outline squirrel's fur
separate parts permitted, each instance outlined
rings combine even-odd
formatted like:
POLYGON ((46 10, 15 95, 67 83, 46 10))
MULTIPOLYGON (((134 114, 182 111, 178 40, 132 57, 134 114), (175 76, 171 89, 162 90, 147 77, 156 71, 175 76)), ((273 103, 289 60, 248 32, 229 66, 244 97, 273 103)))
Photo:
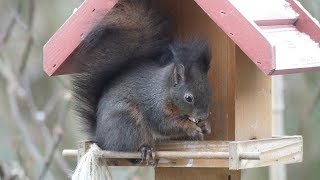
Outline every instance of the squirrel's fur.
POLYGON ((209 113, 209 104, 211 95, 207 77, 210 61, 210 55, 207 42, 194 38, 186 42, 181 42, 171 39, 168 34, 169 24, 167 19, 163 17, 159 11, 153 8, 149 0, 120 0, 116 5, 85 39, 72 57, 83 65, 83 73, 78 74, 73 78, 74 90, 74 95, 76 99, 76 108, 85 129, 89 133, 91 140, 98 144, 102 149, 124 151, 136 151, 143 145, 153 146, 155 142, 167 139, 182 139, 199 140, 203 139, 203 134, 209 132, 210 128, 206 120, 209 113), (187 118, 201 120, 197 125, 187 118), (193 102, 187 102, 185 98, 191 98, 193 102))

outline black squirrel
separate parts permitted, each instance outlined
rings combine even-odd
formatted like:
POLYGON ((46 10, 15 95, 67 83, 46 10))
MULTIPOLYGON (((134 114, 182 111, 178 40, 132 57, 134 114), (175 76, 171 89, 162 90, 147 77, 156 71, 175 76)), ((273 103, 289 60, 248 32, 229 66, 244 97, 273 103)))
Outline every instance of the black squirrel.
POLYGON ((141 151, 143 156, 146 157, 156 142, 167 140, 203 140, 203 136, 211 131, 210 124, 208 120, 211 92, 207 77, 211 56, 207 42, 197 37, 185 42, 181 42, 170 37, 168 31, 170 27, 167 18, 161 15, 160 11, 152 7, 152 3, 148 0, 120 0, 115 6, 84 40, 73 56, 75 60, 83 64, 83 73, 76 74, 73 80, 74 88, 74 96, 76 100, 76 110, 82 119, 83 126, 90 136, 91 140, 104 150, 125 151, 141 151))

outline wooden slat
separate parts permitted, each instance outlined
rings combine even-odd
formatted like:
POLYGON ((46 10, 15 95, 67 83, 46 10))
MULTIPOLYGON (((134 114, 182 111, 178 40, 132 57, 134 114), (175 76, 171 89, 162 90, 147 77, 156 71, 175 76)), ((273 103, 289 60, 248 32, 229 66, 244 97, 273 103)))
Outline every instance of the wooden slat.
POLYGON ((297 20, 297 18, 292 18, 294 19, 264 19, 256 20, 255 23, 260 26, 268 26, 283 25, 293 25, 297 20))
MULTIPOLYGON (((212 141, 203 141, 201 142, 177 142, 163 143, 156 146, 156 150, 159 151, 205 151, 220 152, 224 152, 228 153, 229 151, 229 142, 225 141, 226 142, 216 142, 212 143, 212 141)), ((218 168, 224 167, 228 167, 228 159, 182 159, 176 160, 162 159, 157 166, 158 167, 220 167, 218 168)))
POLYGON ((299 14, 299 17, 295 25, 299 31, 307 34, 316 42, 320 43, 320 25, 318 21, 310 15, 310 13, 296 0, 287 0, 290 4, 291 8, 299 14))
POLYGON ((294 24, 297 20, 299 15, 290 7, 289 3, 284 0, 260 0, 256 1, 240 0, 230 0, 230 1, 245 17, 259 25, 290 25, 294 24))
POLYGON ((275 46, 275 70, 274 74, 281 70, 284 73, 300 72, 304 72, 305 68, 309 68, 320 69, 320 44, 311 39, 309 35, 299 31, 295 26, 269 26, 267 27, 263 27, 263 32, 268 40, 275 46))
POLYGON ((230 171, 229 169, 223 168, 156 168, 155 171, 155 179, 160 180, 158 179, 169 180, 220 180, 237 180, 241 178, 240 172, 239 174, 238 171, 230 171))
POLYGON ((303 153, 302 148, 303 144, 301 136, 293 136, 289 137, 286 137, 267 139, 252 141, 241 142, 241 141, 230 142, 230 153, 231 157, 229 163, 230 169, 234 169, 234 170, 260 167, 273 165, 276 164, 284 164, 301 162, 303 153), (237 161, 233 159, 239 159, 238 154, 244 151, 245 152, 249 151, 250 152, 261 152, 261 160, 245 160, 237 161))
POLYGON ((266 75, 260 71, 248 57, 238 48, 236 48, 236 61, 235 84, 235 140, 245 140, 265 138, 272 138, 272 122, 271 120, 272 116, 271 103, 272 99, 271 92, 271 77, 266 75))
POLYGON ((68 59, 74 50, 78 47, 81 42, 93 28, 110 10, 114 6, 118 0, 85 0, 82 4, 69 18, 50 39, 46 44, 43 49, 43 67, 45 71, 49 76, 54 75, 77 72, 78 68, 78 64, 76 62, 72 62, 68 59))

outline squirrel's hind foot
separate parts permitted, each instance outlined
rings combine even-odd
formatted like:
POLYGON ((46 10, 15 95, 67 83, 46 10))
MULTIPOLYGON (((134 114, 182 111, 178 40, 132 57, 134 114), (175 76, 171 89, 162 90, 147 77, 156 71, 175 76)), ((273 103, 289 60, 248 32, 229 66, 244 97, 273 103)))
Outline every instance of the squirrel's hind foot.
POLYGON ((141 163, 139 164, 146 162, 147 166, 148 165, 154 166, 156 164, 156 160, 154 158, 154 148, 150 147, 152 146, 146 145, 142 145, 138 150, 141 154, 141 159, 130 159, 129 161, 134 164, 137 164, 141 163))
POLYGON ((154 148, 150 147, 152 146, 146 145, 142 145, 139 149, 139 150, 141 153, 141 163, 145 161, 146 161, 147 165, 152 165, 152 166, 156 164, 156 162, 154 158, 154 148))

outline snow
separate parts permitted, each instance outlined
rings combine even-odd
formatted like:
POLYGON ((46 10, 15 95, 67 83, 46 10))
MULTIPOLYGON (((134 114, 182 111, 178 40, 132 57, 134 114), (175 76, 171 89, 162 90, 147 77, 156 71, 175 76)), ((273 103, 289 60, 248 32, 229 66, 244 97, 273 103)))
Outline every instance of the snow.
POLYGON ((292 69, 299 68, 304 68, 320 66, 320 44, 312 40, 309 35, 298 31, 294 26, 290 27, 286 27, 273 29, 263 30, 264 33, 267 38, 275 47, 276 66, 276 70, 292 69))
POLYGON ((249 19, 253 20, 254 21, 262 20, 277 19, 294 19, 298 17, 299 15, 293 10, 288 2, 284 0, 230 0, 231 3, 243 14, 249 19))

